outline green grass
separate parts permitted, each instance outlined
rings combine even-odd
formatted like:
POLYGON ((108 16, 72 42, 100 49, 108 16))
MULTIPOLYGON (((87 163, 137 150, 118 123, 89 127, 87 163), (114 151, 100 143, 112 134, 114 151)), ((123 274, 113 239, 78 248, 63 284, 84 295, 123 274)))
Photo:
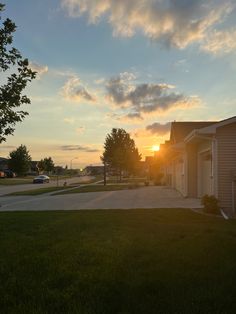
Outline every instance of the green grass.
POLYGON ((2 178, 4 179, 0 179, 0 185, 17 185, 28 184, 32 183, 32 179, 22 179, 6 178, 2 178))
POLYGON ((80 181, 73 183, 70 184, 70 186, 72 186, 82 184, 87 184, 94 183, 103 179, 103 177, 101 176, 96 176, 96 177, 89 179, 86 181, 80 181))
POLYGON ((81 193, 96 192, 109 191, 126 190, 135 187, 125 184, 121 185, 105 185, 107 186, 99 185, 94 185, 82 186, 72 190, 64 191, 56 193, 56 195, 66 194, 81 193))
POLYGON ((110 184, 119 183, 125 183, 129 184, 136 183, 143 183, 143 185, 146 180, 147 182, 147 179, 145 178, 122 178, 120 182, 119 178, 115 177, 111 177, 107 179, 107 183, 112 183, 110 184))
POLYGON ((24 212, 0 213, 0 305, 1 313, 43 313, 116 314, 120 313, 135 314, 143 313, 148 314, 167 313, 180 314, 223 313, 227 314, 236 312, 235 284, 236 280, 236 221, 228 221, 218 218, 202 216, 186 210, 165 209, 163 210, 126 210, 62 212, 24 212))
POLYGON ((63 186, 59 187, 61 186, 57 187, 48 187, 40 188, 32 190, 28 190, 24 191, 10 193, 3 196, 15 196, 32 195, 40 195, 46 193, 59 191, 63 191, 67 189, 72 188, 68 186, 62 187, 63 186))

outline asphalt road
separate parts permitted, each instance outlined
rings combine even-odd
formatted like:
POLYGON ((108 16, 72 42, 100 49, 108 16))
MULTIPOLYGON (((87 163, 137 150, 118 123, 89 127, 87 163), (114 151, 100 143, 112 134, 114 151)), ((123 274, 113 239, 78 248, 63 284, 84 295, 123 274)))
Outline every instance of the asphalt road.
POLYGON ((58 210, 107 209, 123 209, 146 208, 199 208, 201 207, 199 199, 185 199, 175 190, 164 187, 148 186, 150 187, 144 187, 132 190, 126 190, 106 192, 96 192, 59 195, 55 196, 51 195, 29 196, 1 197, 0 202, 1 206, 0 211, 37 211, 58 210))
MULTIPOLYGON (((39 184, 35 184, 31 183, 32 184, 11 185, 9 185, 3 186, 5 185, 0 185, 0 196, 11 193, 29 190, 40 189, 38 188, 48 187, 52 187, 57 186, 57 180, 51 180, 50 183, 39 184)), ((58 183, 59 183, 59 186, 63 186, 64 182, 67 182, 68 185, 76 183, 83 183, 94 177, 86 176, 80 176, 82 177, 77 177, 60 179, 58 183)))

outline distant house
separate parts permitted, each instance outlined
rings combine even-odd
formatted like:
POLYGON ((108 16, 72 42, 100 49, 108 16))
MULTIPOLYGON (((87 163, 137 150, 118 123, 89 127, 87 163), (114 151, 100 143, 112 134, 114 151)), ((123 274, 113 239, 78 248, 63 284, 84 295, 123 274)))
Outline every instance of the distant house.
POLYGON ((0 171, 3 171, 8 169, 8 159, 6 158, 0 157, 0 171))
POLYGON ((89 165, 91 166, 87 166, 84 170, 84 174, 87 175, 102 175, 104 172, 104 166, 95 166, 89 165))
POLYGON ((215 195, 219 200, 222 209, 230 215, 235 215, 236 211, 235 207, 236 203, 236 116, 225 120, 217 122, 172 122, 171 129, 170 140, 161 146, 161 152, 163 156, 165 181, 169 185, 176 189, 186 197, 201 197, 206 194, 211 195, 215 195))

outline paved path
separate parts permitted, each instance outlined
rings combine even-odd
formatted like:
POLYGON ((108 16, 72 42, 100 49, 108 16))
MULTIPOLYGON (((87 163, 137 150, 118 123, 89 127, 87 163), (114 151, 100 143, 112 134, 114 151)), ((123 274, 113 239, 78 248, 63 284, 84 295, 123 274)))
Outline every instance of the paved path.
MULTIPOLYGON (((41 184, 37 184, 29 183, 31 184, 12 185, 0 185, 0 196, 3 195, 15 192, 25 191, 28 190, 32 190, 41 188, 46 187, 52 187, 57 186, 57 181, 55 180, 51 180, 50 183, 41 184)), ((67 182, 67 184, 81 183, 85 182, 89 180, 94 177, 88 176, 83 176, 81 177, 77 177, 60 179, 59 182, 59 186, 63 186, 63 182, 67 182)))
POLYGON ((199 208, 201 207, 199 199, 185 199, 175 190, 163 187, 150 186, 152 187, 143 187, 138 189, 106 192, 98 192, 82 193, 63 195, 51 196, 49 195, 33 196, 1 197, 0 202, 1 204, 0 211, 28 211, 51 210, 65 210, 98 209, 123 209, 146 208, 199 208))

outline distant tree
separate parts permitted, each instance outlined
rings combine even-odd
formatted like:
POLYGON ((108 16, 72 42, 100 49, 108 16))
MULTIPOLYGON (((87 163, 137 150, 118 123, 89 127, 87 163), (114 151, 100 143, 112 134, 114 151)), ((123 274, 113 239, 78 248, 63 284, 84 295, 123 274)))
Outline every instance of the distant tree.
POLYGON ((43 162, 44 164, 44 170, 49 173, 53 171, 54 169, 54 163, 51 157, 47 157, 49 158, 44 158, 43 162))
POLYGON ((54 169, 54 163, 51 157, 46 158, 42 159, 38 162, 37 166, 39 174, 40 172, 44 172, 45 171, 49 173, 53 171, 54 169))
POLYGON ((104 147, 104 151, 101 159, 105 166, 110 166, 108 167, 115 168, 119 172, 120 180, 121 180, 122 171, 126 171, 132 174, 136 171, 138 164, 141 159, 141 155, 139 153, 137 148, 136 148, 134 140, 130 138, 130 135, 124 129, 118 128, 119 129, 113 128, 111 133, 107 135, 105 140, 104 147))
MULTIPOLYGON (((21 122, 28 113, 25 111, 17 111, 17 108, 24 104, 30 104, 30 99, 26 95, 22 95, 23 90, 25 89, 28 83, 36 77, 36 73, 30 69, 28 60, 23 58, 18 50, 12 46, 13 38, 13 34, 16 29, 16 25, 8 17, 5 21, 1 22, 0 29, 0 73, 5 71, 6 83, 0 86, 0 143, 6 140, 6 136, 13 134, 16 122, 21 122)), ((4 4, 0 3, 0 22, 1 20, 1 14, 4 9, 4 4)))
POLYGON ((29 171, 31 163, 31 157, 25 145, 20 145, 16 150, 12 151, 9 155, 9 168, 13 171, 17 173, 19 175, 24 175, 29 171))
POLYGON ((39 173, 43 172, 45 167, 44 162, 44 161, 42 158, 37 164, 38 173, 39 173))

